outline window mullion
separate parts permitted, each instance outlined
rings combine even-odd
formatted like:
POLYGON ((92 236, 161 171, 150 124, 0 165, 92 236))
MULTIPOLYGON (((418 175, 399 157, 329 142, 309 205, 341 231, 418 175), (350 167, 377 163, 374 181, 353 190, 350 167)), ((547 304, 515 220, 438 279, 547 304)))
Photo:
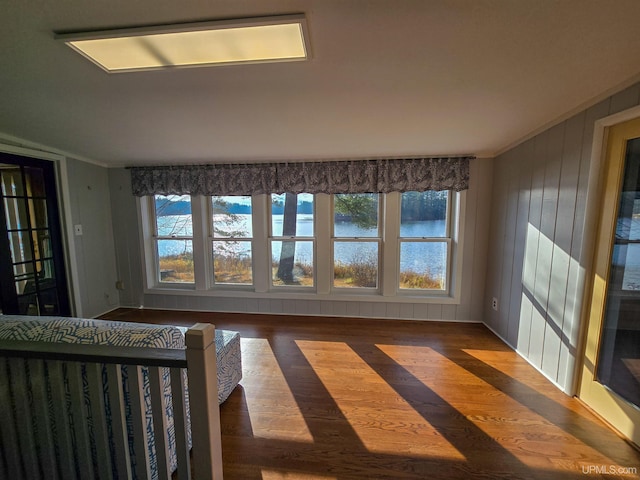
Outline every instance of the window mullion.
POLYGON ((207 290, 210 286, 210 281, 212 264, 210 243, 208 239, 210 229, 209 210, 207 207, 207 201, 210 197, 202 196, 191 196, 193 238, 193 254, 194 268, 195 290, 207 290))
POLYGON ((452 191, 447 191, 447 199, 446 222, 446 230, 445 235, 450 238, 451 238, 453 234, 452 227, 452 220, 454 203, 452 196, 452 191))
POLYGON ((143 247, 142 256, 144 272, 145 272, 144 279, 146 289, 152 288, 158 285, 159 281, 157 247, 155 237, 155 215, 152 208, 153 202, 150 197, 136 197, 139 216, 139 223, 142 228, 142 239, 143 247))
POLYGON ((380 272, 382 272, 381 279, 381 292, 383 296, 393 296, 396 294, 399 275, 399 246, 400 224, 400 201, 401 195, 397 192, 391 192, 384 195, 383 225, 382 240, 383 245, 380 272))
POLYGON ((332 278, 331 280, 332 250, 331 240, 332 232, 331 196, 327 194, 317 194, 315 197, 315 218, 316 224, 314 229, 316 240, 315 256, 316 290, 317 294, 329 294, 331 290, 332 278))
POLYGON ((450 236, 451 240, 449 246, 450 252, 449 267, 450 275, 449 285, 455 299, 459 299, 461 294, 462 282, 462 273, 464 242, 464 232, 466 213, 466 191, 455 193, 450 192, 451 210, 450 210, 456 221, 452 222, 450 236))
POLYGON ((253 267, 253 279, 254 287, 256 292, 268 292, 270 283, 270 267, 271 259, 269 245, 269 214, 268 210, 269 206, 269 196, 265 194, 252 195, 252 220, 253 236, 252 245, 253 253, 252 257, 253 267))

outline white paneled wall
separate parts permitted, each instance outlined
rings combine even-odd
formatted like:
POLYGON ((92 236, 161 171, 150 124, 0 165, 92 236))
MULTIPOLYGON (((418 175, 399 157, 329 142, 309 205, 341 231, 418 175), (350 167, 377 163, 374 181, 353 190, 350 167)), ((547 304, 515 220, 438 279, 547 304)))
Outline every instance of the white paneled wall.
POLYGON ((459 316, 460 307, 455 305, 381 302, 326 300, 306 300, 267 298, 256 299, 203 296, 145 294, 144 299, 145 308, 180 310, 277 314, 321 316, 331 316, 369 318, 383 318, 417 320, 470 321, 478 321, 479 315, 472 318, 459 316))
POLYGON ((120 291, 120 305, 125 306, 185 310, 306 315, 319 315, 379 318, 462 321, 481 321, 487 255, 488 233, 493 165, 493 159, 479 159, 471 161, 471 174, 470 187, 467 193, 461 298, 461 303, 456 305, 415 302, 372 301, 365 299, 348 301, 333 297, 297 299, 293 293, 289 298, 255 297, 212 296, 205 293, 144 293, 138 221, 135 198, 131 194, 129 170, 123 169, 109 169, 109 177, 118 280, 123 282, 124 289, 120 291))
POLYGON ((131 179, 128 169, 109 169, 108 171, 114 242, 115 246, 115 258, 118 283, 121 288, 119 292, 119 302, 121 306, 139 306, 143 304, 143 287, 141 247, 139 238, 137 204, 131 193, 131 179))
POLYGON ((484 322, 548 377, 566 391, 572 393, 583 293, 585 246, 584 225, 591 212, 585 211, 595 121, 637 105, 640 101, 640 84, 636 84, 526 141, 495 159, 490 231, 484 310, 484 322), (493 296, 498 299, 498 311, 493 310, 490 300, 493 296))
POLYGON ((76 315, 91 318, 116 308, 120 302, 115 283, 116 279, 115 252, 112 229, 112 214, 109 201, 110 191, 107 168, 85 162, 68 158, 66 162, 66 173, 69 187, 70 221, 72 225, 82 225, 82 235, 74 236, 73 243, 78 278, 76 283, 79 290, 73 294, 80 299, 79 310, 76 315))

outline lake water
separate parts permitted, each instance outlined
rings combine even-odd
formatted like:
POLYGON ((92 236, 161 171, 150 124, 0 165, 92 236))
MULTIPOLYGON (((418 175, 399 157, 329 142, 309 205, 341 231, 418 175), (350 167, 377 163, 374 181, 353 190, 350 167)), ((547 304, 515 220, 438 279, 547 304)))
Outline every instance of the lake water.
MULTIPOLYGON (((422 273, 428 271, 433 277, 440 277, 444 272, 446 261, 446 243, 442 242, 405 242, 401 248, 401 271, 410 270, 422 273)), ((344 263, 365 260, 370 257, 377 258, 377 242, 338 242, 335 247, 336 259, 344 263)), ((445 220, 434 220, 401 224, 401 236, 406 237, 444 237, 446 230, 445 220)), ((158 233, 163 236, 172 234, 188 236, 192 235, 191 217, 188 215, 158 216, 158 233)), ((350 222, 340 222, 335 225, 335 237, 354 237, 369 238, 374 237, 378 234, 375 229, 363 229, 350 222)), ((191 241, 171 240, 159 242, 159 256, 175 255, 192 251, 191 241)), ((313 236, 313 215, 298 214, 296 229, 298 236, 313 236)), ((295 260, 304 263, 311 263, 313 256, 312 242, 299 241, 296 245, 295 260)), ((236 215, 238 221, 232 228, 236 230, 250 231, 250 215, 236 215)), ((272 231, 276 237, 282 235, 283 215, 273 215, 272 231)), ((272 246, 272 256, 275 261, 280 260, 281 242, 274 242, 272 246)))
MULTIPOLYGON (((401 271, 410 270, 417 272, 429 271, 434 277, 443 274, 446 259, 445 243, 415 243, 402 243, 401 252, 401 271)), ((624 253, 616 249, 616 260, 626 265, 623 277, 623 290, 640 290, 640 244, 632 244, 627 246, 624 253)), ((336 258, 345 263, 365 259, 370 256, 377 257, 377 243, 363 242, 340 242, 335 246, 336 258)), ((407 223, 401 225, 401 235, 405 237, 444 237, 446 225, 444 220, 407 223)), ((159 235, 192 235, 191 215, 177 215, 175 216, 162 216, 158 218, 159 235)), ((372 237, 376 234, 375 230, 362 229, 350 222, 336 223, 336 237, 372 237)), ((163 256, 180 254, 192 250, 191 241, 170 240, 159 242, 159 255, 163 256)), ((640 218, 635 217, 631 219, 623 219, 618 221, 618 232, 621 237, 636 240, 640 239, 640 218)), ((313 215, 299 214, 297 220, 297 231, 299 236, 313 236, 313 215)), ((298 242, 296 246, 296 261, 310 264, 313 255, 311 242, 298 242)), ((277 237, 282 234, 283 215, 273 215, 272 230, 277 237)), ((233 229, 249 230, 250 215, 237 215, 238 222, 233 229)), ((274 241, 272 256, 277 261, 280 255, 281 244, 274 241)))

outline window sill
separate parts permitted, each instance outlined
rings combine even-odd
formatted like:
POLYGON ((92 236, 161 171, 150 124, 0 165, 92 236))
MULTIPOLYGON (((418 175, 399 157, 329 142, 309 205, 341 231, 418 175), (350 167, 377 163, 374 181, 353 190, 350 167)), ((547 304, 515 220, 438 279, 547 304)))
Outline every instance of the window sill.
POLYGON ((205 297, 234 298, 273 299, 320 301, 339 301, 385 303, 412 303, 447 304, 456 305, 461 303, 460 298, 444 294, 414 295, 403 293, 393 296, 384 296, 379 294, 363 293, 358 294, 344 293, 336 293, 322 294, 307 292, 296 292, 289 289, 285 291, 256 292, 245 289, 222 289, 200 290, 180 288, 171 288, 174 286, 161 286, 163 287, 148 288, 144 290, 144 294, 157 295, 194 296, 205 297))

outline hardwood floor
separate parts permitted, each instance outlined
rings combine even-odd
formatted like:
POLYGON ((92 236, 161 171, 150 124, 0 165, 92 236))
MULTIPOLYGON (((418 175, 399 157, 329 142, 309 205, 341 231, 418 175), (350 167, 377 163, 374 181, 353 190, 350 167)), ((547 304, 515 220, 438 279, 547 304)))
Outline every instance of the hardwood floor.
POLYGON ((120 309, 101 317, 127 321, 189 325, 198 322, 212 322, 218 327, 241 332, 244 380, 221 407, 222 436, 225 480, 282 479, 524 479, 639 478, 640 454, 573 398, 566 396, 482 325, 472 324, 233 314, 120 309))

